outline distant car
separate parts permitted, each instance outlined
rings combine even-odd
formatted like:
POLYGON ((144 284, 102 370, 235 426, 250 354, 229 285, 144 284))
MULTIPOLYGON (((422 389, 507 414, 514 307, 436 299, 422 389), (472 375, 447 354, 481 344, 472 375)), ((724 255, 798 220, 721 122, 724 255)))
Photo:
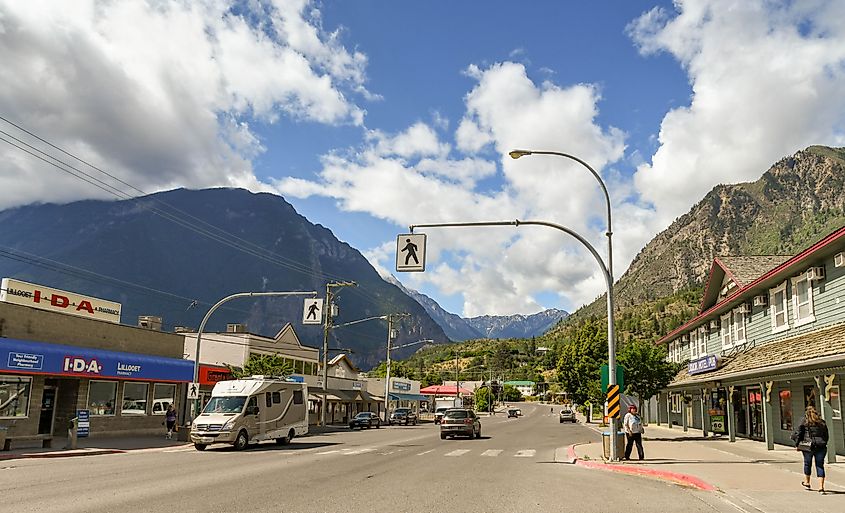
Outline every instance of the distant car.
POLYGON ((461 435, 477 438, 481 438, 481 424, 480 420, 472 410, 463 408, 458 409, 454 408, 446 411, 440 424, 440 436, 442 440, 448 437, 461 435))
POLYGON ((559 422, 562 423, 566 421, 574 423, 576 422, 576 418, 575 413, 572 409, 565 408, 560 411, 559 418, 559 422))
POLYGON ((508 418, 518 418, 520 413, 518 409, 513 408, 507 410, 508 416, 508 418))
POLYGON ((407 426, 408 424, 417 425, 417 415, 409 408, 396 408, 391 414, 388 421, 389 425, 398 424, 403 424, 407 426))
POLYGON ((445 412, 450 408, 447 407, 437 407, 434 413, 434 423, 436 424, 440 424, 445 412))
POLYGON ((358 428, 362 429, 366 427, 367 429, 374 427, 378 429, 380 426, 381 420, 374 412, 361 412, 351 419, 349 423, 349 428, 352 429, 358 428))

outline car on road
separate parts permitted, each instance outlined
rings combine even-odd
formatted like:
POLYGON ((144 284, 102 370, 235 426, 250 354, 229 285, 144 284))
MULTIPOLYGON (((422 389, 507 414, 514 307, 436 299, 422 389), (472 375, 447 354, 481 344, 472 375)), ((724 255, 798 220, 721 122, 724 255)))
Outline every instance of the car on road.
POLYGON ((507 410, 508 416, 508 418, 518 418, 520 414, 518 409, 512 408, 507 410))
POLYGON ((473 410, 464 408, 453 408, 446 411, 440 424, 440 435, 441 439, 446 439, 447 437, 459 435, 477 439, 481 437, 481 422, 473 410))
POLYGON ((406 408, 396 408, 391 414, 388 421, 389 425, 398 424, 403 424, 407 426, 408 424, 417 425, 417 415, 410 408, 406 408))
POLYGON ((434 413, 434 423, 439 425, 441 421, 445 412, 450 408, 447 407, 437 407, 434 413))
POLYGON ((381 420, 374 412, 361 412, 351 419, 349 423, 349 428, 352 429, 358 428, 362 429, 366 427, 368 429, 373 427, 380 428, 381 420))
POLYGON ((575 412, 571 409, 565 408, 560 411, 559 418, 560 423, 566 422, 570 422, 575 423, 576 419, 575 412))

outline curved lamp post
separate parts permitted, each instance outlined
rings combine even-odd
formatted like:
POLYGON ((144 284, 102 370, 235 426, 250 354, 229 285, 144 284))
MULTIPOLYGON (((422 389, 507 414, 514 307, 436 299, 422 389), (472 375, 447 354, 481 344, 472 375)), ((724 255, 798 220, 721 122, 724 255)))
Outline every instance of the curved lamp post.
MULTIPOLYGON (((534 225, 550 227, 564 232, 572 236, 588 249, 598 264, 605 280, 607 291, 608 330, 609 368, 609 383, 615 386, 615 344, 613 304, 613 296, 612 292, 613 278, 601 257, 592 245, 582 236, 573 230, 564 226, 544 221, 525 221, 516 220, 512 221, 477 222, 417 224, 408 226, 412 234, 415 228, 440 227, 469 227, 534 225)), ((614 433, 610 440, 611 461, 618 460, 618 449, 617 438, 614 433)), ((612 433, 616 432, 616 420, 612 419, 612 433)))

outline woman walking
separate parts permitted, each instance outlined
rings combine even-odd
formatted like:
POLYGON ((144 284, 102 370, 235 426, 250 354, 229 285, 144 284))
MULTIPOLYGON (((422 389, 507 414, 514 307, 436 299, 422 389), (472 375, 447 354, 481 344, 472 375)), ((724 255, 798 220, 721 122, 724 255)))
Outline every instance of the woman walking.
POLYGON ((167 440, 172 438, 172 434, 176 425, 177 418, 177 414, 171 402, 167 407, 167 410, 165 414, 165 419, 167 431, 166 436, 167 440))
POLYGON ((815 460, 816 473, 820 483, 818 492, 825 494, 824 484, 825 478, 824 462, 826 455, 829 436, 828 428, 816 411, 813 405, 806 407, 805 415, 793 437, 796 444, 796 450, 802 451, 804 462, 804 479, 801 486, 810 491, 811 463, 815 460))

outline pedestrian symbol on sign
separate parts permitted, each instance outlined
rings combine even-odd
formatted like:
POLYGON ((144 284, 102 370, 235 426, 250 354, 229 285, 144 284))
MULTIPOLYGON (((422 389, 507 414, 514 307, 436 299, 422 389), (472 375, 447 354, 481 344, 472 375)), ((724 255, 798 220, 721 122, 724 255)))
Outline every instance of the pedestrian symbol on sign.
POLYGON ((396 272, 420 272, 425 270, 425 256, 426 234, 401 234, 397 237, 396 272))
POLYGON ((196 382, 193 382, 188 384, 188 390, 187 399, 191 400, 195 400, 199 399, 200 384, 196 382))
POLYGON ((322 323, 322 314, 323 300, 320 298, 308 298, 304 300, 304 304, 302 323, 306 325, 318 325, 322 323))

